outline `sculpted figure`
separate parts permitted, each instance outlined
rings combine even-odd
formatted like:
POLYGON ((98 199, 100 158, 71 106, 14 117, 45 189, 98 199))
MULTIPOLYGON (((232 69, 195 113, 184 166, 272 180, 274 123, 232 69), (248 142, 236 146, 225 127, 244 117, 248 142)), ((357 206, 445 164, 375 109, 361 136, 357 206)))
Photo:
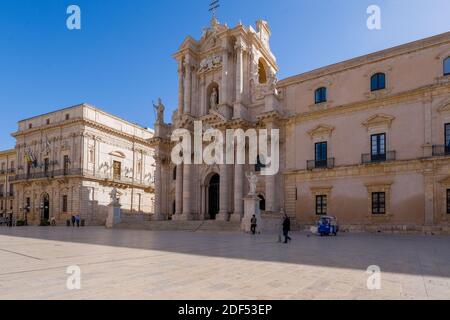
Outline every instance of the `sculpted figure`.
POLYGON ((252 172, 249 174, 250 173, 246 173, 246 176, 249 182, 250 187, 249 196, 253 196, 256 195, 256 190, 258 181, 258 177, 252 172))
POLYGON ((163 124, 164 122, 164 115, 165 107, 162 102, 161 98, 158 99, 158 103, 157 105, 153 104, 153 105, 157 112, 157 123, 159 124, 163 124))

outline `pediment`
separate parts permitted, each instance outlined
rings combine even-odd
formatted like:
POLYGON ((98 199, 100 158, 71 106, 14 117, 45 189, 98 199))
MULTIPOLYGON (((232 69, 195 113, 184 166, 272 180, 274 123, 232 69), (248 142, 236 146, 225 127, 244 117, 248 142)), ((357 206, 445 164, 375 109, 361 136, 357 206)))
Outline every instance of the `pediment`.
POLYGON ((438 112, 441 113, 450 113, 450 101, 447 101, 441 105, 438 109, 438 112))
POLYGON ((445 178, 440 181, 441 184, 445 186, 450 186, 450 176, 449 176, 445 178))
POLYGON ((185 39, 179 48, 179 51, 190 48, 195 48, 197 44, 197 41, 190 36, 189 36, 185 38, 185 39))
POLYGON ((308 133, 312 138, 316 136, 321 136, 326 135, 331 136, 331 135, 335 128, 331 126, 323 124, 319 125, 310 131, 308 131, 308 133))
POLYGON ((121 158, 125 158, 126 157, 124 153, 120 151, 112 151, 114 152, 110 152, 109 155, 121 158))
POLYGON ((392 123, 395 119, 395 117, 393 116, 382 114, 378 114, 371 117, 364 122, 363 123, 364 126, 368 128, 381 126, 385 126, 390 127, 392 123))

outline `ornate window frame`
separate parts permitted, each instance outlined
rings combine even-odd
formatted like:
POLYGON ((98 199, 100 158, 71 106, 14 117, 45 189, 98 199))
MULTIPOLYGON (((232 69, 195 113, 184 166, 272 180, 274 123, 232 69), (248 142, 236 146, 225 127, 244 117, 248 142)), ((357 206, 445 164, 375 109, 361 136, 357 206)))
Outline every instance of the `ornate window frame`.
POLYGON ((331 196, 333 187, 332 186, 329 186, 325 187, 311 187, 310 192, 311 190, 314 211, 312 215, 316 216, 316 197, 319 196, 326 196, 327 200, 327 214, 325 215, 330 215, 331 203, 331 196))
POLYGON ((391 201, 392 193, 391 191, 393 182, 383 182, 379 183, 369 183, 365 185, 367 189, 368 195, 368 209, 367 211, 369 220, 378 222, 381 221, 388 221, 392 219, 393 215, 391 212, 391 201), (381 214, 377 215, 372 213, 372 197, 373 193, 385 193, 385 214, 381 214))
POLYGON ((309 105, 309 109, 312 111, 321 111, 329 109, 333 102, 332 97, 332 93, 333 95, 331 88, 333 84, 333 82, 329 79, 323 79, 321 80, 316 82, 308 88, 309 92, 311 93, 310 96, 312 100, 311 104, 309 105), (321 88, 326 88, 326 101, 320 103, 316 103, 315 95, 316 91, 321 88))
POLYGON ((367 99, 376 99, 383 98, 391 94, 394 88, 392 85, 392 74, 393 67, 389 65, 380 65, 382 66, 377 66, 370 69, 363 75, 366 80, 367 86, 367 90, 364 94, 367 99), (375 91, 371 91, 371 81, 372 77, 379 73, 385 74, 385 81, 386 85, 384 89, 377 90, 375 91))

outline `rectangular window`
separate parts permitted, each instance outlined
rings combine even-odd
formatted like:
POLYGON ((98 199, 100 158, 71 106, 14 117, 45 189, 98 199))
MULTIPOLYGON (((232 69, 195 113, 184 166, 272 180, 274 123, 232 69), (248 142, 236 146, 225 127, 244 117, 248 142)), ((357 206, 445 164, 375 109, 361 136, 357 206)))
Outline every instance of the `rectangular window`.
POLYGON ((372 194, 372 214, 377 215, 382 214, 386 214, 386 194, 383 192, 377 192, 372 194))
POLYGON ((70 115, 68 114, 65 115, 65 120, 69 120, 70 119, 70 115))
POLYGON ((117 161, 113 161, 113 178, 116 179, 121 179, 121 162, 117 161))
POLYGON ((327 142, 322 142, 320 143, 316 143, 315 146, 315 159, 316 167, 320 168, 325 167, 327 167, 327 142))
POLYGON ((62 198, 62 211, 63 213, 67 213, 68 209, 68 197, 67 195, 63 195, 62 198))
POLYGON ((63 161, 63 165, 64 175, 68 175, 69 173, 69 168, 70 160, 68 155, 64 155, 63 161))
MULTIPOLYGON (((2 211, 4 210, 4 203, 2 199, 0 202, 0 211, 2 211)), ((1 213, 3 212, 0 212, 1 213)))
POLYGON ((46 176, 48 175, 49 167, 49 160, 50 159, 46 158, 44 160, 44 172, 46 176))
POLYGON ((327 196, 325 195, 318 195, 320 196, 316 196, 316 215, 327 215, 327 196))
POLYGON ((447 155, 450 154, 450 123, 446 124, 445 125, 445 152, 447 155))
POLYGON ((46 125, 49 125, 50 123, 50 119, 46 119, 46 125))
POLYGON ((371 135, 371 157, 372 161, 386 161, 386 134, 382 134, 371 135))
POLYGON ((31 198, 27 197, 29 198, 26 198, 26 206, 25 208, 26 212, 30 212, 31 208, 31 198))
POLYGON ((9 192, 11 197, 15 196, 14 195, 14 185, 12 184, 8 185, 10 186, 9 192))
POLYGON ((13 200, 10 200, 10 209, 12 212, 13 208, 13 200))
POLYGON ((16 162, 12 161, 10 163, 10 169, 14 170, 15 168, 15 163, 16 162))

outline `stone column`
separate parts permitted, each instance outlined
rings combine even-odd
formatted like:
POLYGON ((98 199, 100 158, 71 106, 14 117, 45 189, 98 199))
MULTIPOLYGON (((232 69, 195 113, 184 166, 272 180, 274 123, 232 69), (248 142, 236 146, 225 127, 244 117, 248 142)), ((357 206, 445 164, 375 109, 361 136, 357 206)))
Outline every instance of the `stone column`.
POLYGON ((426 164, 426 167, 424 172, 425 206, 425 226, 433 226, 435 221, 434 212, 434 197, 435 193, 434 182, 434 172, 433 163, 431 162, 426 164))
POLYGON ((276 175, 272 175, 270 176, 266 176, 266 212, 271 213, 275 213, 277 212, 276 203, 276 192, 275 188, 276 184, 276 175))
POLYGON ((183 211, 183 167, 182 165, 178 165, 176 169, 176 187, 175 196, 176 206, 175 215, 180 217, 183 211))
POLYGON ((229 201, 228 192, 229 188, 228 173, 228 166, 224 164, 220 166, 220 200, 219 207, 220 205, 219 213, 217 217, 217 220, 222 221, 228 221, 229 217, 229 201))
POLYGON ((223 104, 227 104, 228 102, 228 52, 227 43, 226 45, 227 38, 224 39, 225 42, 222 54, 222 80, 220 92, 220 103, 223 104))
POLYGON ((184 83, 185 81, 184 88, 184 112, 190 114, 191 112, 191 97, 192 83, 191 66, 190 64, 187 60, 185 63, 185 78, 184 83))
POLYGON ((242 101, 243 89, 244 84, 243 81, 244 76, 243 69, 244 71, 243 64, 243 55, 245 48, 244 44, 242 40, 238 40, 235 47, 237 55, 236 68, 236 103, 241 103, 242 101))
POLYGON ((179 63, 178 70, 179 82, 178 87, 179 85, 178 92, 178 113, 179 117, 183 112, 184 108, 184 84, 183 73, 184 75, 183 68, 183 63, 181 60, 179 63))
POLYGON ((191 208, 192 199, 191 198, 191 175, 192 165, 188 164, 184 164, 183 173, 183 207, 182 220, 190 220, 192 215, 191 208))
POLYGON ((423 100, 424 118, 425 125, 424 128, 424 139, 425 143, 423 147, 424 157, 431 157, 433 154, 433 148, 432 141, 433 139, 432 134, 433 136, 432 127, 432 101, 433 99, 431 95, 426 95, 423 100))
POLYGON ((200 115, 202 116, 207 114, 206 101, 206 90, 205 86, 206 84, 204 75, 202 75, 200 81, 200 98, 199 96, 200 102, 200 115))
POLYGON ((162 167, 162 160, 160 157, 156 157, 155 182, 155 211, 153 219, 159 221, 159 220, 163 220, 162 209, 162 177, 161 173, 162 167))
POLYGON ((235 165, 234 188, 234 213, 231 218, 231 220, 240 222, 243 216, 244 212, 244 194, 243 196, 244 190, 244 169, 243 165, 237 164, 235 165))

